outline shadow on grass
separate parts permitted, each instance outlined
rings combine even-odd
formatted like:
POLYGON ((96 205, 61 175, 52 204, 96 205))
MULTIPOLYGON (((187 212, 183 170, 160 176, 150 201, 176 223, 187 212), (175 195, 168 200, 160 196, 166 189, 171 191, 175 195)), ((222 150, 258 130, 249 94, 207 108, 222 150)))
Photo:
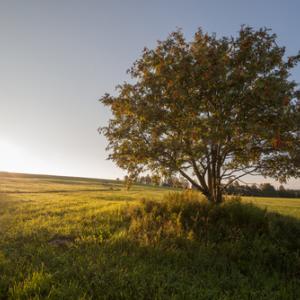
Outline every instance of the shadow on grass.
POLYGON ((51 233, 43 232, 34 240, 26 239, 21 243, 17 239, 6 242, 0 258, 0 272, 5 275, 0 280, 0 299, 27 299, 31 298, 70 299, 255 299, 298 299, 300 294, 300 222, 295 219, 268 212, 250 204, 243 204, 238 201, 230 201, 218 206, 211 205, 195 194, 175 194, 160 202, 144 201, 138 206, 129 206, 120 211, 116 211, 99 217, 98 228, 91 230, 82 231, 81 235, 69 241, 68 245, 51 244, 51 233))

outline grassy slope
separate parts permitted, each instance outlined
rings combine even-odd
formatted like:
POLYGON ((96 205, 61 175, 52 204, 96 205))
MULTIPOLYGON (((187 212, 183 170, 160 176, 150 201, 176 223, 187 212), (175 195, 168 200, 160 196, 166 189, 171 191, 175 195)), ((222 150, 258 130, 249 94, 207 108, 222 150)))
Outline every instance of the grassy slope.
MULTIPOLYGON (((141 198, 162 199, 163 195, 169 193, 171 189, 142 186, 134 186, 130 191, 126 191, 120 182, 106 180, 13 174, 1 173, 0 181, 0 299, 33 299, 48 298, 57 299, 87 299, 91 298, 110 299, 137 299, 157 297, 163 299, 172 294, 171 290, 185 291, 192 289, 199 292, 192 297, 193 290, 189 290, 187 298, 212 299, 220 298, 220 291, 224 288, 223 299, 232 299, 236 293, 234 280, 247 288, 260 289, 262 284, 259 280, 251 282, 247 276, 232 274, 226 275, 226 270, 206 272, 202 270, 199 274, 187 267, 187 263, 191 265, 201 263, 202 256, 192 257, 184 257, 184 252, 169 251, 163 253, 155 248, 141 247, 125 244, 119 237, 123 234, 122 227, 126 221, 120 213, 120 207, 127 203, 134 203, 141 198), (214 292, 215 282, 220 282, 220 287, 214 292)), ((245 198, 244 202, 252 202, 261 207, 300 219, 300 201, 287 199, 245 198)), ((174 299, 181 299, 185 296, 179 292, 174 294, 174 299)), ((204 250, 201 255, 210 256, 204 250)), ((248 299, 247 293, 240 299, 248 299)), ((277 299, 283 299, 281 293, 277 299)), ((223 268, 222 261, 220 266, 215 268, 223 268)), ((269 299, 267 293, 264 299, 269 299)))

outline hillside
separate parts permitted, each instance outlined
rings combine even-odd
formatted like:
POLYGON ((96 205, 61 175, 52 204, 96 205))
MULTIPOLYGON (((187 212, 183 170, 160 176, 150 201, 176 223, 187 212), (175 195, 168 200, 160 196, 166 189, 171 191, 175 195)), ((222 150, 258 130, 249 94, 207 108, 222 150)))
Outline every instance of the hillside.
POLYGON ((300 294, 299 254, 300 240, 300 199, 243 198, 242 202, 229 201, 219 208, 211 207, 195 193, 187 193, 182 196, 171 189, 136 185, 128 192, 119 181, 52 176, 0 173, 0 299, 254 299, 298 299, 300 294))

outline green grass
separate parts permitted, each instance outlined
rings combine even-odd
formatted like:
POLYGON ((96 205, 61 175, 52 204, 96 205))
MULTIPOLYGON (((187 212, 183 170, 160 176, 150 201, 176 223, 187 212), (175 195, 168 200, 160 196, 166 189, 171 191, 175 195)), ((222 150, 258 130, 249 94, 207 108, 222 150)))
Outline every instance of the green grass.
POLYGON ((127 191, 121 182, 106 180, 0 173, 0 299, 255 299, 300 299, 300 293, 300 224, 300 199, 243 198, 243 203, 228 201, 218 208, 212 207, 193 193, 182 195, 169 194, 175 190, 139 185, 127 191), (141 203, 141 199, 151 199, 141 203))

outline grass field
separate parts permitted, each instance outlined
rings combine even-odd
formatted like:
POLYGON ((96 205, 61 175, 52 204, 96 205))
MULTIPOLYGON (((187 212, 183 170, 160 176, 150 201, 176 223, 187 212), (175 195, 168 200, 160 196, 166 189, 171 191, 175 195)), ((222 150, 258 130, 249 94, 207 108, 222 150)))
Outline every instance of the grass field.
MULTIPOLYGON (((175 190, 148 186, 135 186, 127 192, 122 182, 80 178, 28 175, 5 173, 0 174, 0 299, 255 299, 300 299, 299 251, 300 199, 243 198, 244 203, 252 203, 256 206, 247 206, 246 213, 257 214, 262 217, 254 217, 254 223, 265 224, 265 210, 283 215, 271 214, 267 220, 275 229, 269 230, 270 234, 263 237, 253 232, 251 224, 240 228, 234 227, 234 239, 225 239, 217 244, 215 239, 216 233, 210 229, 205 233, 212 235, 205 241, 185 235, 180 231, 166 235, 166 239, 157 238, 156 232, 147 240, 139 234, 150 224, 139 217, 131 218, 126 212, 143 198, 157 201, 175 190), (271 218, 280 218, 274 224, 271 218)), ((153 223, 166 225, 157 216, 153 223)))

